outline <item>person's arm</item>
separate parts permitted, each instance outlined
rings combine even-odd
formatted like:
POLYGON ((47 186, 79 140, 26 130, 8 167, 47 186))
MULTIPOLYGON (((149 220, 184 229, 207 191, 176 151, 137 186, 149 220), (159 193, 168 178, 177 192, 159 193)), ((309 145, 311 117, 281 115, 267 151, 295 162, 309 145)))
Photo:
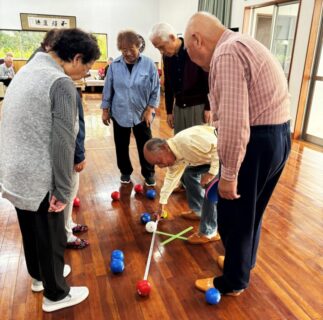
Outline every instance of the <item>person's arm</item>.
POLYGON ((165 100, 166 110, 167 114, 172 114, 173 112, 173 108, 174 100, 175 96, 171 86, 170 79, 170 75, 171 69, 170 71, 170 66, 169 62, 165 59, 164 60, 164 80, 165 96, 165 100))
POLYGON ((212 113, 210 110, 210 104, 208 98, 209 88, 208 77, 208 73, 201 70, 202 74, 201 75, 203 86, 204 89, 205 87, 205 95, 204 114, 204 122, 208 124, 210 124, 212 121, 212 113))
POLYGON ((209 87, 209 82, 208 80, 209 76, 208 72, 205 72, 202 68, 201 73, 202 71, 201 78, 203 84, 203 88, 205 88, 205 102, 204 111, 210 111, 210 104, 208 99, 209 87))
POLYGON ((114 93, 113 84, 113 69, 111 64, 108 70, 107 75, 105 79, 105 82, 103 90, 101 107, 102 111, 102 120, 105 125, 109 125, 110 124, 111 114, 111 109, 112 101, 114 93))
POLYGON ((245 156, 246 148, 250 134, 249 109, 248 91, 247 82, 245 78, 243 67, 237 58, 231 55, 223 55, 216 61, 215 82, 215 86, 211 90, 215 91, 215 96, 218 97, 218 152, 221 163, 221 177, 231 182, 236 179, 242 162, 245 156))
POLYGON ((151 92, 149 98, 148 106, 155 108, 158 108, 160 100, 160 83, 158 73, 158 71, 152 61, 152 72, 150 80, 151 84, 151 92))
POLYGON ((238 58, 232 55, 224 55, 215 60, 214 79, 215 87, 211 88, 217 100, 218 106, 218 151, 221 164, 221 175, 218 187, 218 191, 220 196, 225 199, 232 200, 239 198, 241 196, 237 193, 238 183, 238 174, 242 162, 245 156, 246 150, 250 135, 248 83, 245 77, 244 68, 238 58))
POLYGON ((75 142, 76 138, 75 133, 75 124, 77 111, 76 104, 76 100, 75 87, 72 81, 68 78, 60 78, 54 82, 50 90, 50 96, 52 107, 52 139, 51 152, 53 176, 53 187, 52 194, 59 202, 66 203, 70 200, 73 184, 72 178, 74 162, 75 142))
POLYGON ((11 71, 10 74, 11 72, 10 76, 12 79, 15 75, 15 72, 13 67, 11 67, 11 71))
POLYGON ((170 196, 173 191, 177 186, 185 170, 186 166, 182 163, 176 165, 176 164, 172 166, 167 168, 167 171, 165 176, 163 185, 160 192, 160 198, 159 203, 162 204, 167 204, 169 196, 170 196))
MULTIPOLYGON (((81 97, 80 96, 78 92, 76 90, 76 100, 78 109, 79 121, 79 131, 76 140, 75 152, 74 157, 74 164, 77 165, 82 163, 85 159, 85 148, 84 144, 85 138, 85 129, 84 114, 81 97)), ((77 169, 76 171, 79 169, 75 168, 77 169)))
POLYGON ((154 116, 154 114, 159 105, 160 99, 160 84, 159 79, 158 72, 154 64, 152 62, 152 69, 153 71, 150 79, 151 85, 151 93, 150 93, 148 105, 145 110, 143 115, 143 119, 146 123, 147 127, 149 127, 153 120, 154 116))
POLYGON ((0 79, 4 80, 9 78, 6 74, 5 76, 5 71, 2 65, 0 65, 0 79))

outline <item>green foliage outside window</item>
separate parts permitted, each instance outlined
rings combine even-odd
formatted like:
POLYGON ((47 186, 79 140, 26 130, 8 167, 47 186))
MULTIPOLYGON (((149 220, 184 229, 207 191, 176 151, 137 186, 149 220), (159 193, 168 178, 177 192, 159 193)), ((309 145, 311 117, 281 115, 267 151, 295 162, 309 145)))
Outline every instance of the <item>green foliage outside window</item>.
POLYGON ((27 60, 38 47, 39 47, 46 32, 24 31, 4 30, 0 30, 0 57, 4 57, 7 52, 12 52, 15 59, 27 60))
POLYGON ((105 34, 93 33, 93 34, 97 39, 101 54, 99 61, 107 61, 107 35, 105 34))
MULTIPOLYGON (((28 60, 32 54, 40 45, 46 33, 45 31, 30 31, 8 30, 0 30, 0 58, 3 58, 7 52, 12 52, 14 59, 19 60, 28 60)), ((99 60, 102 61, 107 61, 107 34, 100 34, 92 33, 97 38, 101 53, 99 60)))

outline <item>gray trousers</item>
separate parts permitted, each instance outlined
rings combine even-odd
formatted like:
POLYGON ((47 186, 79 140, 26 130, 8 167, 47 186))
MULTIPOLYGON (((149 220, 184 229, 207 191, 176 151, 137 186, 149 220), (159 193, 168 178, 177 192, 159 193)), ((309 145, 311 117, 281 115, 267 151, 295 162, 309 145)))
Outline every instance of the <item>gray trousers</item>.
POLYGON ((196 125, 202 125, 204 122, 204 104, 200 104, 200 105, 193 106, 185 108, 181 108, 175 105, 174 108, 174 135, 183 130, 196 125))

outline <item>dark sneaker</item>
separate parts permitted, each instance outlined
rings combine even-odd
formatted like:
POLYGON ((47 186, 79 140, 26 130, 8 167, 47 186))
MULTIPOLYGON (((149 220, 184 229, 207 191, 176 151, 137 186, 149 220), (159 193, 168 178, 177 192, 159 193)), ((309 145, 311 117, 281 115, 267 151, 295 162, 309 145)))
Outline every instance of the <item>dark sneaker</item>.
POLYGON ((149 187, 155 186, 156 185, 156 181, 155 181, 154 177, 147 177, 149 178, 145 178, 145 185, 149 187))
POLYGON ((124 184, 129 184, 131 182, 130 177, 130 175, 123 175, 122 173, 120 180, 121 183, 124 184))

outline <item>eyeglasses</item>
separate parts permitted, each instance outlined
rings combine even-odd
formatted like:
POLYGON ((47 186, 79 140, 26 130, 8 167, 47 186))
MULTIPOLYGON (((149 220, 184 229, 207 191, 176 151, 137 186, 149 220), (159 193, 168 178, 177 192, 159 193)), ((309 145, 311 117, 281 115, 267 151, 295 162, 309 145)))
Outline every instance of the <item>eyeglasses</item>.
POLYGON ((138 52, 139 48, 133 47, 131 48, 125 48, 121 49, 121 52, 124 56, 124 54, 128 54, 128 52, 131 54, 136 54, 138 52))

